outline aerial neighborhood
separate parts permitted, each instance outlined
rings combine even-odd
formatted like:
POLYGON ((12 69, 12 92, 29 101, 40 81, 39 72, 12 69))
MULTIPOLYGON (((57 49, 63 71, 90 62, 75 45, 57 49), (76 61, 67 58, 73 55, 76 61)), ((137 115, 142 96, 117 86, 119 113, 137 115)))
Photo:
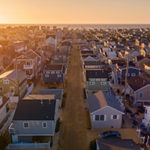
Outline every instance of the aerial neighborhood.
POLYGON ((150 148, 150 29, 145 27, 115 28, 93 28, 89 27, 81 28, 70 26, 28 25, 13 25, 0 28, 3 32, 0 36, 0 140, 8 138, 6 148, 7 150, 16 149, 35 149, 70 150, 73 145, 72 141, 76 141, 76 147, 81 144, 82 150, 123 150, 124 147, 127 150, 143 150, 150 148))

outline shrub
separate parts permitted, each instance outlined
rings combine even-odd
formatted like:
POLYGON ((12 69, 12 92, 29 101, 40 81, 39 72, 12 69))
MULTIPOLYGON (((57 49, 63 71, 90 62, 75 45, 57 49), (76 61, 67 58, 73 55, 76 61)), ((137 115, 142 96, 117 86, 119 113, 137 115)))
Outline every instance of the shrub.
POLYGON ((95 139, 91 141, 90 144, 90 150, 96 150, 96 139, 95 139))
POLYGON ((7 136, 4 134, 2 135, 0 135, 0 150, 5 150, 5 149, 9 142, 7 141, 9 140, 7 136))
POLYGON ((60 118, 58 118, 56 124, 55 133, 59 132, 60 125, 61 123, 60 118))

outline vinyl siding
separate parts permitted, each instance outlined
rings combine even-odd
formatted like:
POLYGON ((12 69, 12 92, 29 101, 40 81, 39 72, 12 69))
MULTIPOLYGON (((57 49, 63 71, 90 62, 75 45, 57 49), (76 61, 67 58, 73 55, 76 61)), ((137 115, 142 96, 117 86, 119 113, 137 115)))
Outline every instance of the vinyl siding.
POLYGON ((92 128, 113 128, 111 127, 116 128, 121 128, 122 124, 122 113, 110 107, 106 107, 104 108, 99 110, 92 114, 91 113, 92 128), (94 119, 95 115, 105 115, 105 121, 95 121, 94 119), (114 119, 116 120, 111 119, 112 117, 112 115, 118 115, 118 119, 114 119))

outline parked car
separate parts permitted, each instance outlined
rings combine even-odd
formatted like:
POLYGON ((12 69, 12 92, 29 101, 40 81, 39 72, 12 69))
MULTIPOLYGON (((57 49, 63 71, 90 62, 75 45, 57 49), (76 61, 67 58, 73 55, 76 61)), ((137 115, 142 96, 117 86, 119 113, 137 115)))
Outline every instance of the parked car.
POLYGON ((120 137, 121 136, 119 132, 117 131, 107 131, 102 133, 98 136, 101 138, 114 137, 120 137))

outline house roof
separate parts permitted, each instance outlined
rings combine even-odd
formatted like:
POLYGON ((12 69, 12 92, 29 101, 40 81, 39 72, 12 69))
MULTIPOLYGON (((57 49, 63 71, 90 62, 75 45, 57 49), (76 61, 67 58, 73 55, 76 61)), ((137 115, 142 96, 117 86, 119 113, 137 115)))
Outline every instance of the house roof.
POLYGON ((1 102, 0 109, 7 103, 8 99, 6 96, 4 96, 0 95, 1 102))
POLYGON ((36 52, 35 51, 30 49, 30 50, 27 51, 22 54, 21 56, 17 57, 18 59, 21 58, 19 59, 24 58, 32 59, 35 58, 36 56, 40 57, 40 55, 36 52))
POLYGON ((116 60, 112 60, 112 64, 118 64, 118 66, 125 66, 126 64, 125 59, 120 59, 116 60))
POLYGON ((20 70, 16 71, 18 70, 9 70, 11 71, 4 72, 4 73, 0 75, 0 79, 7 78, 15 80, 17 80, 18 79, 21 83, 23 79, 24 80, 26 77, 26 73, 20 70), (17 74, 18 74, 18 75, 17 76, 17 74))
POLYGON ((108 78, 108 72, 104 70, 86 70, 86 79, 89 80, 89 78, 108 78))
POLYGON ((13 120, 54 120, 55 113, 56 101, 57 100, 42 100, 44 101, 37 100, 31 99, 33 100, 20 100, 17 106, 14 116, 13 120))
POLYGON ((86 50, 88 51, 81 51, 81 54, 84 55, 88 55, 93 54, 93 51, 92 51, 86 50))
POLYGON ((103 108, 107 106, 109 106, 113 108, 117 109, 117 110, 122 112, 122 109, 120 103, 116 98, 115 95, 114 96, 111 92, 101 91, 101 90, 99 91, 93 95, 90 95, 87 100, 89 106, 89 110, 91 113, 99 109, 103 108))
POLYGON ((23 99, 26 100, 33 100, 31 99, 40 100, 51 100, 55 98, 55 95, 47 95, 35 94, 36 95, 31 94, 29 95, 23 99))
POLYGON ((99 61, 85 61, 84 64, 87 65, 101 65, 101 62, 99 61))
POLYGON ((134 77, 130 77, 132 78, 128 79, 128 83, 131 88, 135 91, 149 84, 150 84, 150 82, 138 75, 134 77))
POLYGON ((123 139, 115 137, 108 137, 110 138, 97 139, 96 142, 98 146, 99 144, 100 149, 103 150, 140 150, 139 146, 131 139, 123 139))
POLYGON ((63 69, 63 65, 51 64, 50 65, 46 65, 45 68, 45 70, 62 70, 63 69))
POLYGON ((62 99, 63 93, 63 89, 41 89, 39 93, 42 95, 42 94, 45 95, 50 94, 55 95, 55 99, 62 99))

